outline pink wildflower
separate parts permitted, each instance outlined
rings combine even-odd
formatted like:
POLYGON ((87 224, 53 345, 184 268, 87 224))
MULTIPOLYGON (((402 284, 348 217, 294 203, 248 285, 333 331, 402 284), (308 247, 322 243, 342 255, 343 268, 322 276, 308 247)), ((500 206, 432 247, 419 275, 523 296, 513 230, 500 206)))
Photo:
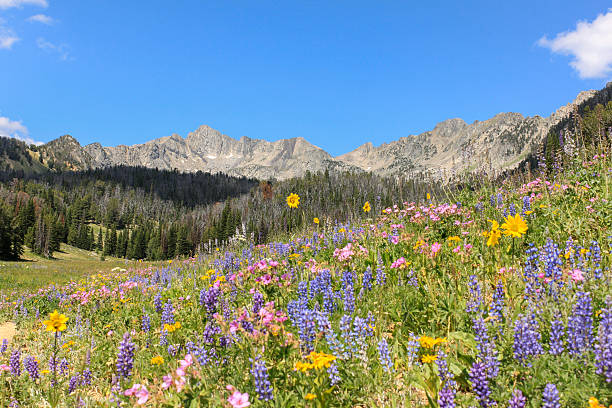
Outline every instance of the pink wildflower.
POLYGON ((168 374, 168 375, 163 376, 163 381, 162 386, 161 384, 162 389, 166 389, 170 387, 172 384, 172 376, 168 374))
POLYGON ((237 390, 234 390, 232 396, 228 397, 228 401, 231 405, 234 408, 244 408, 250 406, 249 397, 248 393, 241 393, 237 390))
POLYGON ((576 282, 580 282, 584 281, 585 277, 584 279, 583 272, 579 269, 573 269, 573 270, 569 272, 569 276, 576 282))
POLYGON ((142 405, 146 403, 149 397, 149 393, 146 386, 139 384, 135 384, 130 388, 124 391, 124 396, 134 396, 138 398, 137 403, 138 405, 142 405))
POLYGON ((192 365, 193 363, 193 358, 191 354, 187 354, 184 359, 185 360, 180 360, 179 363, 180 367, 184 369, 192 365))
POLYGON ((434 256, 439 252, 441 248, 441 244, 438 243, 438 242, 434 242, 436 243, 432 244, 431 249, 432 253, 434 256))

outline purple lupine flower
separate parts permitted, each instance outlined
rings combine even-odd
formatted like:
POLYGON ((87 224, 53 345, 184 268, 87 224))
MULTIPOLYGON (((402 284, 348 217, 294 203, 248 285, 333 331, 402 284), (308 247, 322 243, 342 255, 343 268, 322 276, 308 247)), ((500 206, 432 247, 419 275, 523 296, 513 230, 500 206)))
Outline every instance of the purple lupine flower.
POLYGON ((389 373, 393 372, 393 364, 390 353, 389 349, 388 344, 385 338, 383 338, 379 341, 378 345, 379 361, 385 371, 389 373))
POLYGON ((14 349, 10 357, 9 363, 11 374, 15 377, 19 377, 21 373, 21 353, 20 349, 14 349))
POLYGON ((483 303, 480 284, 477 279, 476 275, 471 275, 468 283, 470 292, 470 300, 471 301, 467 302, 466 312, 471 313, 476 313, 480 312, 480 309, 483 303))
POLYGON ((159 345, 162 346, 166 346, 167 344, 167 340, 168 332, 164 329, 162 329, 160 334, 160 338, 159 345))
POLYGON ((92 374, 91 369, 88 368, 84 369, 80 377, 80 385, 83 386, 87 386, 91 385, 92 378, 92 374))
POLYGON ((501 279, 497 283, 489 309, 489 315, 493 317, 498 325, 501 323, 503 318, 503 312, 505 296, 503 283, 501 279))
POLYGON ((0 353, 4 354, 7 351, 8 347, 8 341, 6 338, 2 340, 2 344, 0 346, 0 353))
POLYGON ((345 353, 344 344, 339 341, 336 333, 330 323, 325 329, 325 338, 330 349, 332 353, 340 359, 345 358, 345 353))
POLYGON ((32 356, 27 356, 24 360, 24 365, 29 376, 32 380, 34 380, 38 379, 40 375, 39 370, 39 366, 38 362, 36 358, 32 356))
POLYGON ((298 298, 301 302, 308 303, 311 297, 311 292, 309 292, 308 287, 308 282, 306 281, 300 281, 298 284, 297 294, 298 292, 298 298))
POLYGON ((511 203, 509 207, 509 213, 511 216, 515 216, 516 214, 516 207, 514 203, 511 203))
POLYGON ((171 325, 175 323, 174 309, 173 307, 172 300, 168 299, 163 308, 161 319, 162 327, 165 323, 171 325))
POLYGON ((337 366, 335 363, 331 363, 329 369, 328 367, 327 371, 329 378, 331 386, 335 385, 341 381, 341 380, 337 366))
POLYGON ((157 292, 155 296, 153 302, 155 308, 157 312, 158 313, 162 313, 163 309, 162 301, 160 292, 157 292))
POLYGON ((49 361, 49 370, 52 372, 56 372, 59 364, 54 356, 53 355, 49 361))
POLYGON ((526 399, 520 390, 516 389, 515 391, 514 389, 512 396, 508 402, 508 408, 524 408, 526 404, 526 399))
POLYGON ((246 331, 250 333, 253 333, 254 329, 254 327, 253 323, 247 320, 243 320, 242 322, 241 320, 241 325, 245 330, 246 331))
POLYGON ((355 302, 353 280, 353 273, 350 271, 345 271, 342 278, 343 286, 343 294, 344 312, 348 314, 353 314, 355 310, 355 302))
POLYGON ((262 294, 258 291, 253 294, 253 314, 257 316, 258 315, 261 308, 263 307, 264 303, 264 299, 262 294))
POLYGON ((406 278, 407 282, 407 284, 416 288, 420 287, 419 286, 418 278, 417 277, 416 273, 412 268, 407 274, 406 278))
POLYGON ((62 375, 66 372, 67 372, 69 368, 69 364, 67 359, 63 357, 59 364, 59 374, 62 375))
POLYGON ((202 337, 202 342, 205 344, 210 345, 214 343, 215 341, 215 335, 222 333, 220 327, 214 324, 210 323, 209 323, 205 326, 204 331, 202 337))
POLYGON ((332 288, 331 284, 328 284, 324 290, 323 295, 323 307, 326 313, 329 315, 333 314, 336 308, 334 292, 332 288))
POLYGON ((524 196, 522 201, 523 201, 522 214, 524 217, 526 212, 531 210, 530 197, 528 196, 524 196))
POLYGON ((501 208, 502 206, 503 208, 503 196, 501 192, 500 191, 497 195, 497 206, 501 208))
POLYGON ((203 289, 200 293, 200 305, 204 306, 211 317, 216 311, 219 298, 221 291, 217 288, 211 287, 207 290, 203 289))
POLYGON ((492 379, 498 376, 499 370, 499 362, 497 358, 497 351, 495 347, 495 343, 489 335, 484 319, 482 317, 473 318, 473 326, 475 333, 475 337, 478 352, 477 357, 479 359, 484 363, 488 379, 492 379))
POLYGON ((179 350, 180 345, 176 344, 170 344, 172 345, 168 345, 167 350, 169 355, 173 356, 171 357, 176 357, 177 354, 179 350))
POLYGON ((440 408, 455 408, 456 382, 454 379, 454 375, 450 372, 444 351, 440 350, 438 354, 438 359, 435 361, 438 368, 438 374, 442 383, 442 387, 438 393, 438 403, 440 408))
POLYGON ((545 387, 543 393, 542 404, 541 408, 561 408, 560 400, 560 396, 558 391, 555 385, 548 383, 545 387))
POLYGON ((597 342, 595 346, 595 361, 596 373, 605 377, 606 383, 612 383, 612 299, 609 295, 606 299, 606 308, 602 309, 601 318, 598 331, 597 342))
POLYGON ((141 329, 146 333, 150 332, 151 328, 151 320, 148 314, 144 313, 146 314, 143 314, 141 324, 141 329))
POLYGON ((135 350, 135 345, 132 341, 130 335, 126 332, 123 337, 123 339, 118 348, 118 354, 116 366, 119 378, 128 378, 131 376, 132 372, 135 350))
POLYGON ((475 362, 472 366, 470 373, 470 380, 472 384, 472 390, 476 395, 479 402, 480 407, 485 408, 493 406, 493 401, 491 401, 490 396, 491 392, 489 386, 489 382, 487 376, 487 369, 484 363, 480 362, 475 362))
POLYGON ((409 340, 407 346, 407 359, 410 366, 414 363, 418 364, 417 354, 420 346, 418 338, 413 334, 415 333, 410 332, 409 335, 409 340))
POLYGON ((78 372, 72 376, 69 381, 68 392, 70 394, 75 391, 77 387, 80 383, 81 381, 80 377, 81 377, 79 373, 78 372))
POLYGON ((368 291, 372 289, 372 278, 373 280, 371 268, 369 265, 364 272, 362 280, 362 289, 364 290, 368 290, 368 291))
POLYGON ((597 241, 592 241, 590 249, 591 256, 594 266, 593 274, 595 279, 602 279, 603 275, 601 265, 601 249, 597 241))
MULTIPOLYGON (((353 329, 350 335, 350 340, 348 348, 353 355, 361 359, 365 363, 367 363, 367 346, 366 337, 373 335, 373 331, 368 327, 368 320, 360 317, 355 317, 353 324, 353 329)), ((392 363, 389 356, 389 363, 392 363)))
POLYGON ((538 323, 534 314, 523 315, 521 314, 515 322, 514 331, 514 343, 513 347, 514 353, 514 358, 521 363, 525 363, 531 357, 544 353, 540 342, 541 340, 541 335, 538 330, 538 323))
POLYGON ((254 377, 255 387, 259 400, 268 401, 273 400, 273 392, 265 364, 261 359, 261 356, 259 356, 254 359, 250 359, 251 363, 251 373, 254 377))
POLYGON ((219 346, 225 348, 230 347, 233 342, 232 339, 232 337, 228 335, 229 336, 221 336, 219 339, 219 346))
POLYGON ((549 347, 549 353, 552 355, 559 355, 563 353, 564 349, 563 339, 564 333, 564 326, 561 320, 556 319, 552 321, 551 326, 550 338, 549 347))
POLYGON ((386 280, 385 266, 384 265, 381 258, 380 253, 378 253, 377 268, 376 273, 377 271, 376 278, 377 285, 382 286, 385 284, 386 280))
POLYGON ((438 403, 440 408, 455 408, 456 406, 455 401, 455 397, 456 391, 451 387, 447 384, 444 384, 438 393, 438 403))
POLYGON ((313 343, 315 339, 316 333, 316 325, 315 321, 316 313, 312 310, 306 307, 304 307, 299 310, 299 314, 297 318, 298 335, 299 335, 301 350, 306 354, 312 351, 314 351, 314 347, 313 343))
POLYGON ((552 239, 548 238, 544 246, 540 252, 540 258, 543 264, 545 277, 552 280, 549 283, 548 293, 553 296, 557 297, 557 289, 554 285, 560 288, 563 284, 562 278, 563 274, 561 269, 563 264, 560 257, 561 253, 556 243, 554 243, 552 239))
POLYGON ((593 330, 592 309, 590 293, 580 291, 576 293, 577 299, 571 315, 568 321, 567 332, 569 354, 579 355, 586 351, 592 344, 593 336, 592 332, 593 330))

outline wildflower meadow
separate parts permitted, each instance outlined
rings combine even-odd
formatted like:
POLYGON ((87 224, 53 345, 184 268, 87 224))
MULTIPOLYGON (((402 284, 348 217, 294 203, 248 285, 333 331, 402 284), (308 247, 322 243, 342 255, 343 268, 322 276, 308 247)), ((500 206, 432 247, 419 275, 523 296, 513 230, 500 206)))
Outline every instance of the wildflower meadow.
MULTIPOLYGON (((610 286, 612 203, 610 154, 600 151, 576 157, 562 172, 540 172, 520 182, 510 179, 476 189, 462 188, 438 198, 428 194, 419 202, 406 202, 383 208, 373 202, 358 203, 364 218, 351 224, 329 221, 325 214, 318 215, 307 229, 277 242, 259 245, 246 241, 196 257, 96 274, 61 286, 50 284, 33 291, 4 291, 0 300, 0 320, 17 324, 16 336, 0 345, 0 406, 23 407, 323 407, 612 407, 612 293, 610 286)), ((289 197, 278 197, 296 217, 309 202, 296 190, 289 197)))

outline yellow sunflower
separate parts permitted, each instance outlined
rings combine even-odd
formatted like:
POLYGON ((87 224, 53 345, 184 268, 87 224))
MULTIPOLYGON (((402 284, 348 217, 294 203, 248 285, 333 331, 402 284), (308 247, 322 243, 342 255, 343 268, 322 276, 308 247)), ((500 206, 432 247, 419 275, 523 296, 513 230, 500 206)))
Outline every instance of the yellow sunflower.
POLYGON ((503 221, 505 221, 501 226, 505 235, 519 238, 527 232, 528 227, 525 221, 521 218, 519 214, 514 215, 516 216, 509 216, 503 221))
POLYGON ((68 319, 65 315, 61 314, 55 309, 54 312, 49 315, 49 319, 44 321, 43 323, 46 327, 46 331, 53 332, 61 332, 67 329, 66 323, 68 319))
POLYGON ((291 193, 287 198, 286 200, 289 207, 292 208, 298 208, 299 204, 300 197, 296 194, 295 193, 291 193))

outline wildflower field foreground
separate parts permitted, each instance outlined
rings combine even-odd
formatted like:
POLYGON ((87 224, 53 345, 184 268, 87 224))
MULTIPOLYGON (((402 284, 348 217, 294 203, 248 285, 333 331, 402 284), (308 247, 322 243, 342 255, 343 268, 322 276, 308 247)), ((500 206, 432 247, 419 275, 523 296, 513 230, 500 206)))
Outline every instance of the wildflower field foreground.
MULTIPOLYGON (((428 197, 421 203, 400 203, 384 210, 368 203, 359 204, 367 219, 359 225, 325 225, 316 217, 307 236, 261 246, 245 245, 240 250, 167 263, 161 268, 131 269, 100 274, 61 286, 50 286, 25 294, 2 294, 0 320, 17 323, 18 335, 0 349, 0 406, 95 407, 99 406, 274 407, 578 407, 607 407, 612 405, 612 297, 610 287, 612 201, 610 155, 594 154, 576 160, 562 173, 475 191, 463 190, 445 204, 428 197)), ((295 213, 307 204, 296 196, 281 197, 295 213)))

